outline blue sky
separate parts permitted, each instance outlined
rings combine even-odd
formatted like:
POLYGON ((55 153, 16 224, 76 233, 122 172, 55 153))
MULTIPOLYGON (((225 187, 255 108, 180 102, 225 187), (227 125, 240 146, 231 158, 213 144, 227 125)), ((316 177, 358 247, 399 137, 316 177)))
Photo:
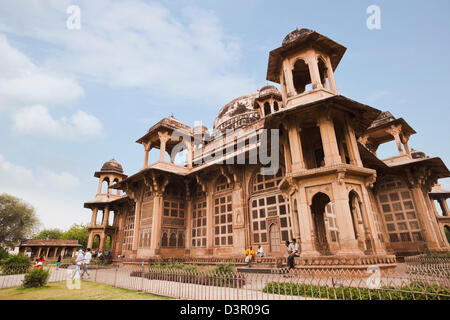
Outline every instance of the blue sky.
MULTIPOLYGON (((347 51, 335 73, 339 93, 382 110, 389 110, 397 117, 402 117, 419 133, 410 139, 410 146, 432 156, 439 156, 448 164, 450 160, 448 119, 450 114, 448 96, 450 62, 447 58, 450 47, 450 3, 446 1, 320 1, 182 1, 46 0, 0 0, 0 133, 3 138, 0 145, 0 190, 21 197, 34 205, 44 226, 66 228, 72 224, 90 221, 89 210, 83 208, 82 203, 93 198, 97 189, 97 180, 92 175, 106 161, 113 157, 121 162, 127 174, 132 174, 142 167, 144 154, 142 146, 134 143, 152 125, 169 114, 190 125, 200 119, 210 128, 220 107, 234 98, 256 90, 266 84, 265 76, 269 51, 278 47, 286 34, 299 26, 313 29, 346 46, 347 51), (369 30, 366 26, 366 8, 373 3, 381 8, 381 30, 369 30), (81 30, 68 30, 66 8, 77 4, 81 10, 81 30)), ((395 155, 395 147, 391 144, 380 148, 380 155, 386 157, 395 155)), ((450 190, 450 181, 442 180, 443 186, 450 190)))

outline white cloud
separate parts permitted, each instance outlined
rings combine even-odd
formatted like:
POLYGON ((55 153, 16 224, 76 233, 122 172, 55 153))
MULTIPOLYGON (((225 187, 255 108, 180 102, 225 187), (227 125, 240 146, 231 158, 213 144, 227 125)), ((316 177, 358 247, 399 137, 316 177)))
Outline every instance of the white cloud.
POLYGON ((240 53, 240 44, 238 40, 227 35, 221 27, 219 20, 213 12, 194 8, 180 9, 181 15, 177 16, 158 3, 139 0, 126 1, 102 0, 91 1, 85 0, 76 1, 81 9, 81 30, 67 30, 66 25, 67 16, 65 9, 74 2, 69 0, 47 1, 37 1, 17 0, 12 3, 0 3, 0 30, 27 36, 44 41, 63 49, 48 59, 47 65, 57 66, 78 75, 115 86, 148 88, 154 91, 181 97, 221 101, 257 88, 255 82, 237 70, 240 53))
POLYGON ((44 226, 49 228, 53 227, 66 228, 71 224, 85 222, 89 220, 89 216, 82 207, 82 200, 73 196, 73 191, 81 185, 79 179, 68 172, 57 172, 43 168, 38 168, 31 170, 22 166, 11 163, 0 154, 0 193, 7 193, 23 199, 34 207, 39 218, 44 224, 44 226))
POLYGON ((0 111, 5 110, 10 110, 18 106, 34 104, 59 105, 70 105, 75 103, 84 96, 84 91, 76 81, 63 75, 58 75, 51 71, 37 66, 27 57, 23 53, 11 46, 7 39, 4 35, 0 34, 0 111))
POLYGON ((20 185, 25 181, 31 181, 33 176, 31 171, 23 167, 15 165, 9 162, 0 154, 0 185, 16 185, 14 186, 20 185))
POLYGON ((18 135, 41 136, 59 140, 83 140, 88 138, 104 136, 105 134, 103 127, 99 120, 95 117, 79 110, 69 117, 64 117, 54 120, 46 107, 41 105, 34 106, 20 109, 12 114, 13 124, 13 132, 18 135))
POLYGON ((8 161, 0 153, 0 188, 5 189, 13 187, 20 187, 26 189, 35 189, 38 187, 47 188, 47 191, 63 190, 67 190, 75 188, 79 186, 79 179, 67 172, 56 172, 43 168, 39 168, 33 171, 22 166, 16 165, 8 161))
POLYGON ((53 119, 48 107, 65 107, 73 105, 84 96, 84 92, 80 85, 73 79, 66 76, 56 74, 44 68, 37 66, 24 54, 10 44, 5 36, 0 34, 0 111, 11 113, 13 121, 13 132, 18 135, 29 135, 61 140, 78 141, 93 137, 101 137, 105 135, 101 122, 95 117, 81 110, 77 110, 70 116, 64 116, 59 119, 53 119))

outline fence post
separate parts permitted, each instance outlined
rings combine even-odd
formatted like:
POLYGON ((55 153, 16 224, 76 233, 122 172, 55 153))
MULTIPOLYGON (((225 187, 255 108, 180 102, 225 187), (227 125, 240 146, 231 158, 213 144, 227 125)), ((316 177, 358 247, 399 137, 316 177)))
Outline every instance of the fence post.
POLYGON ((141 283, 141 290, 139 291, 144 292, 143 290, 144 282, 144 262, 142 262, 142 267, 141 280, 142 278, 141 283))
POLYGON ((116 287, 117 282, 117 278, 118 268, 120 266, 116 266, 115 270, 114 285, 112 286, 116 287))

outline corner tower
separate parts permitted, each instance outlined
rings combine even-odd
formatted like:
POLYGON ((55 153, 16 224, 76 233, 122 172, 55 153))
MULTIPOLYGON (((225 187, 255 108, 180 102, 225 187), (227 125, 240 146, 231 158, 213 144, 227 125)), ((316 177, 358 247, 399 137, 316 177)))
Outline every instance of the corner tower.
POLYGON ((270 52, 267 74, 267 80, 275 82, 281 85, 284 106, 288 108, 301 102, 303 103, 335 95, 338 93, 334 76, 334 71, 339 63, 346 50, 345 47, 322 35, 314 31, 302 28, 294 30, 285 37, 282 43, 282 46, 270 52))
POLYGON ((295 236, 301 239, 301 256, 356 256, 360 257, 378 255, 385 257, 386 252, 384 246, 380 241, 377 217, 372 207, 369 189, 376 178, 376 171, 365 167, 361 159, 357 140, 379 115, 381 111, 339 95, 334 78, 334 72, 346 50, 345 47, 318 33, 307 29, 296 29, 285 37, 280 47, 270 52, 267 79, 281 84, 283 104, 283 110, 267 120, 272 128, 279 128, 283 139, 287 175, 279 184, 280 190, 290 198, 294 219, 298 221, 299 228, 295 236))
POLYGON ((94 200, 85 203, 84 207, 92 210, 91 222, 88 228, 89 235, 88 242, 88 248, 93 248, 94 240, 98 236, 98 251, 103 252, 105 248, 105 241, 109 236, 111 245, 115 243, 114 239, 117 235, 115 223, 116 218, 115 215, 111 224, 110 220, 111 220, 110 216, 113 209, 112 202, 122 197, 120 189, 113 193, 110 186, 123 180, 126 176, 120 163, 113 159, 104 163, 100 171, 94 172, 94 177, 99 179, 97 194, 94 200), (98 217, 99 212, 103 215, 99 221, 98 217))

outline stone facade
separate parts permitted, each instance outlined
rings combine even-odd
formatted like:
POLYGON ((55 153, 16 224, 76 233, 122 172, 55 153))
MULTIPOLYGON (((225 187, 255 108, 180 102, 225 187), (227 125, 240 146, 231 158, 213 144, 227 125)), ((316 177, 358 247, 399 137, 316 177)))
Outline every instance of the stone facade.
POLYGON ((443 207, 448 193, 444 190, 433 198, 431 191, 439 178, 450 177, 450 172, 440 158, 431 158, 409 149, 408 140, 415 132, 404 120, 338 94, 334 72, 347 48, 310 29, 293 30, 285 39, 281 47, 270 52, 267 79, 280 84, 281 91, 270 85, 232 101, 220 110, 215 121, 211 140, 207 128, 200 126, 191 128, 171 116, 157 123, 137 142, 144 147, 144 165, 140 171, 130 176, 125 175, 121 166, 113 159, 94 175, 99 178, 99 188, 95 199, 84 204, 93 211, 88 247, 92 247, 94 237, 98 236, 102 251, 106 237, 110 236, 112 256, 125 255, 126 259, 147 259, 161 257, 240 257, 248 246, 263 246, 268 256, 279 257, 285 254, 284 241, 296 238, 301 247, 300 257, 306 261, 340 261, 344 263, 392 263, 392 254, 400 255, 413 254, 424 250, 441 251, 450 249, 444 233, 445 220, 437 211, 433 200, 438 199, 443 207), (271 143, 277 143, 280 167, 270 175, 262 173, 263 161, 252 161, 251 154, 262 151, 261 137, 268 129, 277 131, 268 138, 272 154, 276 150, 271 143), (375 155, 378 145, 395 140, 399 152, 397 156, 382 160, 375 155), (149 165, 149 151, 154 148, 160 149, 160 160, 149 165), (186 161, 184 166, 175 163, 175 154, 185 151, 186 161), (103 210, 103 222, 97 223, 97 214, 103 210), (108 183, 107 191, 101 192, 102 183, 108 183), (114 219, 110 219, 110 212, 114 212, 114 219), (166 152, 172 156, 166 161, 166 152))

